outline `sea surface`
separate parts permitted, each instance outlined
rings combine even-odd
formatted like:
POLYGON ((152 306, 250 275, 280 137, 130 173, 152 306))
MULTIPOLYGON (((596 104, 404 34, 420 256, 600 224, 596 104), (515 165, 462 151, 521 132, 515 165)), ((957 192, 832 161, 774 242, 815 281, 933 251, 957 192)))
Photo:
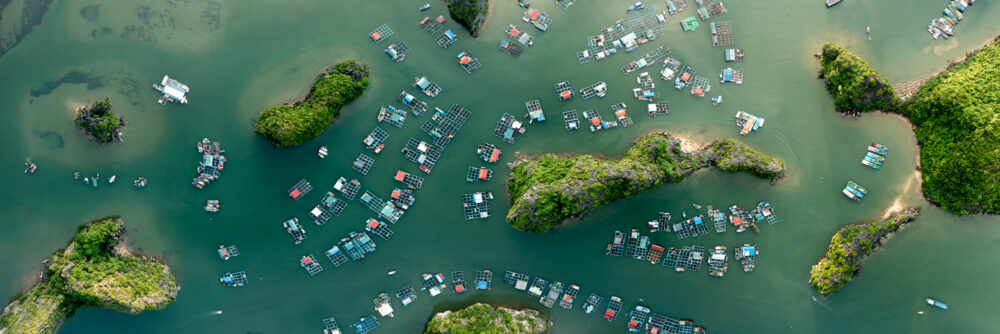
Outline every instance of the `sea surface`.
POLYGON ((723 63, 723 47, 712 47, 707 23, 694 32, 680 33, 678 20, 695 14, 695 4, 667 20, 665 35, 631 53, 622 52, 606 60, 579 65, 574 54, 586 47, 586 39, 624 16, 629 1, 581 1, 564 11, 549 0, 531 2, 553 18, 549 31, 539 32, 520 20, 523 12, 514 1, 495 0, 480 38, 473 39, 449 18, 445 26, 460 35, 458 43, 444 50, 416 23, 425 16, 447 15, 442 2, 421 13, 417 1, 263 1, 259 0, 109 1, 54 2, 36 27, 0 58, 1 174, 5 182, 0 193, 0 300, 15 298, 45 257, 66 244, 81 223, 107 215, 122 215, 128 228, 128 242, 141 253, 163 257, 183 287, 176 301, 164 310, 132 315, 97 309, 80 310, 61 330, 65 333, 317 333, 323 318, 334 315, 343 329, 372 310, 372 298, 410 284, 419 287, 421 274, 463 270, 470 283, 477 269, 494 271, 493 291, 431 296, 424 292, 406 309, 393 297, 396 318, 382 320, 378 333, 419 333, 433 312, 484 302, 538 308, 554 319, 553 333, 624 332, 628 309, 639 303, 673 318, 690 319, 714 333, 1000 333, 995 276, 1000 276, 1000 257, 989 255, 1000 240, 1000 219, 992 216, 955 217, 923 200, 915 174, 917 147, 907 123, 892 114, 867 114, 855 120, 838 115, 818 76, 816 53, 825 41, 837 42, 867 60, 891 82, 903 82, 935 70, 996 34, 1000 7, 982 0, 967 11, 954 39, 934 41, 926 34, 926 21, 939 15, 945 1, 847 1, 829 10, 819 1, 724 1, 728 12, 713 20, 732 22, 737 47, 747 50, 744 63, 723 63), (535 235, 514 230, 503 220, 509 204, 504 185, 514 153, 567 152, 619 156, 635 138, 648 131, 666 131, 705 142, 732 137, 785 161, 788 176, 774 185, 751 176, 710 170, 595 210, 548 233, 535 235), (444 109, 459 103, 473 113, 416 196, 415 206, 394 226, 391 240, 376 239, 378 250, 367 258, 335 268, 322 253, 374 214, 356 200, 324 226, 313 226, 306 214, 341 175, 358 181, 381 197, 389 197, 396 169, 423 174, 398 152, 410 137, 426 139, 419 126, 431 116, 410 117, 401 129, 375 122, 379 106, 394 104, 401 89, 444 109), (723 208, 735 204, 750 206, 763 199, 771 202, 781 222, 761 227, 761 234, 729 232, 682 240, 668 233, 651 234, 654 243, 668 247, 758 244, 757 270, 744 274, 733 260, 724 278, 698 273, 676 273, 660 265, 603 255, 615 230, 641 229, 661 211, 695 213, 692 203, 723 208), (276 149, 253 132, 254 121, 263 109, 302 98, 318 72, 344 58, 356 58, 371 66, 370 87, 319 137, 295 148, 276 149), (862 274, 830 298, 818 297, 807 281, 810 268, 824 253, 831 235, 844 224, 878 217, 897 200, 903 206, 923 206, 924 214, 865 262, 862 274), (658 79, 659 65, 651 69, 661 98, 670 101, 671 114, 652 118, 631 94, 637 72, 624 77, 618 68, 664 43, 680 61, 712 80, 711 95, 723 94, 726 103, 716 106, 658 79), (125 142, 102 146, 84 137, 71 123, 76 106, 107 97, 128 120, 125 142), (582 287, 574 310, 545 309, 534 299, 501 283, 506 269, 582 287), (617 102, 627 102, 634 126, 598 132, 565 130, 559 115, 566 110, 596 109, 607 118, 617 102), (194 144, 205 136, 222 144, 228 160, 221 179, 200 190, 189 185, 200 157, 194 144), (507 145, 491 134, 501 114, 524 115, 524 101, 539 99, 548 119, 507 145), (367 177, 351 170, 351 162, 364 150, 361 140, 378 124, 391 135, 367 177), (484 165, 473 152, 485 140, 504 150, 491 183, 465 182, 467 167, 484 165), (578 308, 589 293, 621 297, 626 306, 618 320, 608 323, 597 314, 585 315, 578 308), (148 88, 166 73, 191 86, 188 105, 157 105, 157 92, 148 88), (460 194, 489 190, 497 196, 489 220, 463 220, 460 194), (567 79, 577 90, 600 80, 609 83, 608 97, 559 102, 552 85, 567 79), (512 22, 536 38, 517 59, 497 50, 505 27, 512 22), (890 147, 884 169, 876 172, 858 163, 873 140, 890 147), (738 109, 767 118, 762 130, 741 138, 733 116, 738 109), (307 223, 308 239, 296 246, 280 224, 293 216, 307 223), (422 74, 444 87, 440 96, 426 99, 409 85, 422 74), (248 272, 251 282, 244 288, 221 288, 218 276, 239 269, 248 272), (726 66, 746 68, 744 85, 718 84, 717 73, 726 66), (484 66, 470 76, 458 67, 454 56, 463 50, 475 54, 484 66), (869 197, 857 204, 839 193, 848 179, 868 187, 869 197), (83 176, 116 174, 119 182, 94 188, 72 178, 76 170, 83 176), (304 177, 316 188, 303 199, 292 202, 284 191, 304 177), (300 256, 315 254, 326 269, 312 278, 298 265, 300 256), (393 63, 382 50, 399 41, 413 49, 402 63, 393 63), (237 245, 242 255, 223 262, 215 253, 218 244, 237 245), (366 35, 383 23, 396 33, 379 45, 366 35), (952 306, 947 312, 927 307, 923 298, 932 296, 952 306), (214 215, 201 209, 207 199, 220 199, 223 209, 214 215), (40 165, 35 175, 21 174, 26 158, 40 165), (129 183, 140 175, 149 179, 149 187, 139 190, 129 183), (315 150, 324 145, 332 148, 329 158, 318 160, 315 150))

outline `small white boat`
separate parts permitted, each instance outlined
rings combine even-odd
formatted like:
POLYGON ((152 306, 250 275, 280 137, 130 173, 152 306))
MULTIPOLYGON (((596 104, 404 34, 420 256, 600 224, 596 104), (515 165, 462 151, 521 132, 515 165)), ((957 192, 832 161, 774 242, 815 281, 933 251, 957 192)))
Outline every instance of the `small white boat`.
POLYGON ((388 274, 388 275, 392 276, 390 275, 394 275, 398 272, 395 270, 391 270, 393 271, 389 271, 388 274))
POLYGON ((113 175, 109 178, 108 183, 110 184, 114 183, 116 179, 116 175, 113 175))
POLYGON ((318 154, 319 158, 324 159, 328 154, 328 150, 326 146, 322 146, 318 151, 318 154))

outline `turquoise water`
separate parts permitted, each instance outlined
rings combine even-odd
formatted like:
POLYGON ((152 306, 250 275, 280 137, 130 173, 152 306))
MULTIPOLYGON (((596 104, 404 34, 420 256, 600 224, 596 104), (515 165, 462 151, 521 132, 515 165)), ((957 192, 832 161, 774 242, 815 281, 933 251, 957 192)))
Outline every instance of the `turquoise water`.
MULTIPOLYGON (((404 310, 395 298, 396 318, 382 320, 381 333, 417 333, 433 312, 482 301, 540 308, 534 299, 501 284, 505 269, 582 286, 579 306, 587 294, 618 295, 629 309, 641 300, 656 313, 692 320, 716 333, 995 332, 1000 325, 991 312, 1000 301, 987 278, 1000 274, 1000 260, 981 253, 1000 240, 1000 224, 991 216, 955 217, 924 202, 913 175, 917 153, 909 126, 895 116, 874 114, 851 120, 837 115, 817 76, 816 51, 825 40, 840 43, 867 60, 893 83, 919 77, 978 45, 998 31, 989 19, 1000 14, 993 4, 982 0, 969 10, 954 40, 931 41, 923 27, 944 5, 939 1, 847 1, 828 11, 820 2, 725 2, 738 46, 747 50, 747 62, 723 65, 722 48, 710 46, 708 27, 680 34, 677 20, 694 14, 693 7, 667 20, 667 35, 635 52, 581 65, 574 59, 587 37, 622 17, 629 1, 580 2, 565 11, 546 1, 532 3, 553 16, 550 31, 538 32, 519 21, 522 11, 511 1, 497 1, 478 40, 461 33, 459 42, 444 51, 415 23, 423 17, 444 14, 443 3, 422 14, 416 2, 297 1, 293 4, 262 1, 185 2, 62 2, 53 7, 40 25, 0 61, 0 120, 10 125, 0 136, 7 144, 1 158, 8 181, 0 195, 0 217, 6 222, 0 255, 0 299, 14 298, 42 259, 65 245, 81 222, 108 215, 122 215, 129 230, 129 243, 145 254, 160 256, 171 266, 183 290, 167 309, 134 316, 103 310, 82 310, 63 327, 66 333, 147 332, 318 332, 323 318, 335 315, 343 328, 372 311, 371 298, 409 284, 419 285, 419 273, 463 270, 470 281, 479 268, 495 272, 493 291, 434 297, 420 292, 418 301, 404 310), (530 235, 512 229, 502 219, 510 201, 503 196, 507 167, 494 165, 494 182, 470 185, 463 180, 468 165, 482 165, 473 153, 483 140, 499 144, 506 164, 515 153, 580 152, 619 155, 643 132, 661 130, 704 141, 732 137, 785 160, 789 175, 775 186, 749 176, 702 171, 689 178, 607 206, 544 235, 530 235), (321 253, 372 215, 367 208, 353 201, 341 216, 320 227, 307 224, 309 239, 295 247, 280 222, 293 216, 302 219, 340 175, 355 178, 384 198, 395 185, 391 178, 397 168, 420 173, 397 152, 409 137, 425 138, 418 126, 430 116, 411 117, 402 129, 382 125, 391 135, 373 168, 365 178, 349 169, 382 104, 398 105, 395 96, 423 73, 445 88, 439 97, 425 100, 444 109, 457 102, 474 113, 417 194, 417 204, 392 228, 396 234, 367 259, 333 268, 321 253), (732 271, 719 280, 703 272, 678 274, 657 265, 603 255, 614 230, 641 228, 660 211, 693 212, 690 202, 713 206, 750 205, 762 199, 770 201, 782 221, 757 235, 729 233, 679 241, 670 234, 653 234, 653 242, 666 246, 759 244, 761 251, 755 273, 732 271), (251 130, 257 114, 267 107, 301 98, 318 71, 348 56, 372 66, 371 86, 321 137, 293 149, 276 150, 251 130), (836 229, 850 222, 877 217, 898 198, 905 205, 923 205, 924 215, 865 263, 865 271, 841 292, 814 303, 807 275, 836 229), (718 108, 656 79, 661 96, 670 101, 672 114, 651 119, 631 94, 635 75, 622 76, 617 68, 664 43, 674 56, 709 78, 726 65, 746 68, 743 86, 712 85, 727 101, 718 108), (86 140, 72 125, 73 106, 109 96, 130 123, 124 143, 102 146, 86 140), (637 124, 600 133, 565 131, 557 115, 565 110, 595 108, 605 116, 622 100, 637 124), (223 143, 229 161, 221 179, 200 191, 189 185, 198 159, 194 143, 204 137, 223 143), (522 115, 525 101, 539 99, 550 120, 534 125, 511 146, 490 134, 501 113, 522 115), (167 73, 192 87, 188 105, 159 106, 149 85, 167 73), (403 41, 413 49, 403 63, 392 63, 365 35, 383 22, 396 30, 389 43, 403 41), (459 194, 485 190, 494 192, 493 217, 482 221, 462 220, 459 194), (536 36, 534 45, 515 60, 495 48, 509 22, 536 36), (566 79, 577 89, 604 80, 611 90, 606 98, 558 102, 552 85, 566 79), (887 164, 877 173, 858 164, 865 145, 874 140, 891 147, 887 164), (731 116, 738 109, 767 118, 764 129, 741 138, 731 116), (246 269, 252 281, 242 289, 224 289, 216 282, 219 274, 246 269), (118 175, 120 182, 95 189, 72 180, 72 173, 118 175), (846 200, 838 191, 849 178, 867 187, 872 195, 860 204, 846 200), (470 50, 485 65, 471 76, 454 64, 454 54, 470 50), (304 177, 317 189, 298 202, 289 201, 284 190, 304 177), (327 270, 310 278, 296 261, 307 253, 316 255, 327 270), (220 243, 237 244, 242 254, 227 262, 214 254, 220 243), (946 313, 927 308, 922 301, 930 295, 952 306, 946 313), (212 215, 200 209, 206 199, 220 199, 223 211, 212 215), (140 192, 122 181, 147 176, 151 185, 140 192), (25 157, 41 165, 34 176, 20 174, 25 157), (323 161, 314 157, 317 147, 330 146, 332 155, 323 161), (101 5, 93 21, 80 13, 88 5, 101 5), (872 26, 871 42, 863 31, 872 26)), ((622 331, 625 320, 608 323, 599 317, 556 308, 542 310, 554 319, 553 333, 622 331)), ((450 19, 445 28, 460 30, 450 19)))

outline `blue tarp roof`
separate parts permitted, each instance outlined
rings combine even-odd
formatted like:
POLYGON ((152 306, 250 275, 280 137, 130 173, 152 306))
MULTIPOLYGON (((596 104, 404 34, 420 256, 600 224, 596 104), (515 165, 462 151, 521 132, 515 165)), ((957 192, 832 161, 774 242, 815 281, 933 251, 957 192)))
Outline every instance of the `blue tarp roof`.
POLYGON ((693 220, 696 225, 698 225, 702 224, 702 220, 700 216, 698 217, 694 217, 693 220))
POLYGON ((408 94, 406 94, 403 100, 406 102, 411 102, 415 99, 414 98, 412 95, 408 94))
POLYGON ((456 35, 449 29, 450 30, 446 30, 444 33, 447 37, 451 39, 455 39, 456 37, 456 35))
POLYGON ((480 289, 486 289, 487 287, 487 282, 483 281, 479 281, 478 283, 477 281, 477 288, 480 289))

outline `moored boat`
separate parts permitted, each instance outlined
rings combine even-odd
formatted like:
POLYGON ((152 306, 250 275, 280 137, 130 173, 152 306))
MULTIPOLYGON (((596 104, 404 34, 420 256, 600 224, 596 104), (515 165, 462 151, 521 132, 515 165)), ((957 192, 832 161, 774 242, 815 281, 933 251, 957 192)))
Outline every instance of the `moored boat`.
POLYGON ((949 309, 948 308, 947 304, 944 303, 935 299, 930 298, 926 298, 925 300, 927 304, 931 305, 938 308, 945 310, 949 309))
POLYGON ((826 3, 826 7, 832 7, 842 2, 842 0, 826 0, 825 5, 826 3))
POLYGON ((420 7, 419 8, 420 11, 425 11, 429 9, 430 9, 431 6, 428 2, 420 7))

